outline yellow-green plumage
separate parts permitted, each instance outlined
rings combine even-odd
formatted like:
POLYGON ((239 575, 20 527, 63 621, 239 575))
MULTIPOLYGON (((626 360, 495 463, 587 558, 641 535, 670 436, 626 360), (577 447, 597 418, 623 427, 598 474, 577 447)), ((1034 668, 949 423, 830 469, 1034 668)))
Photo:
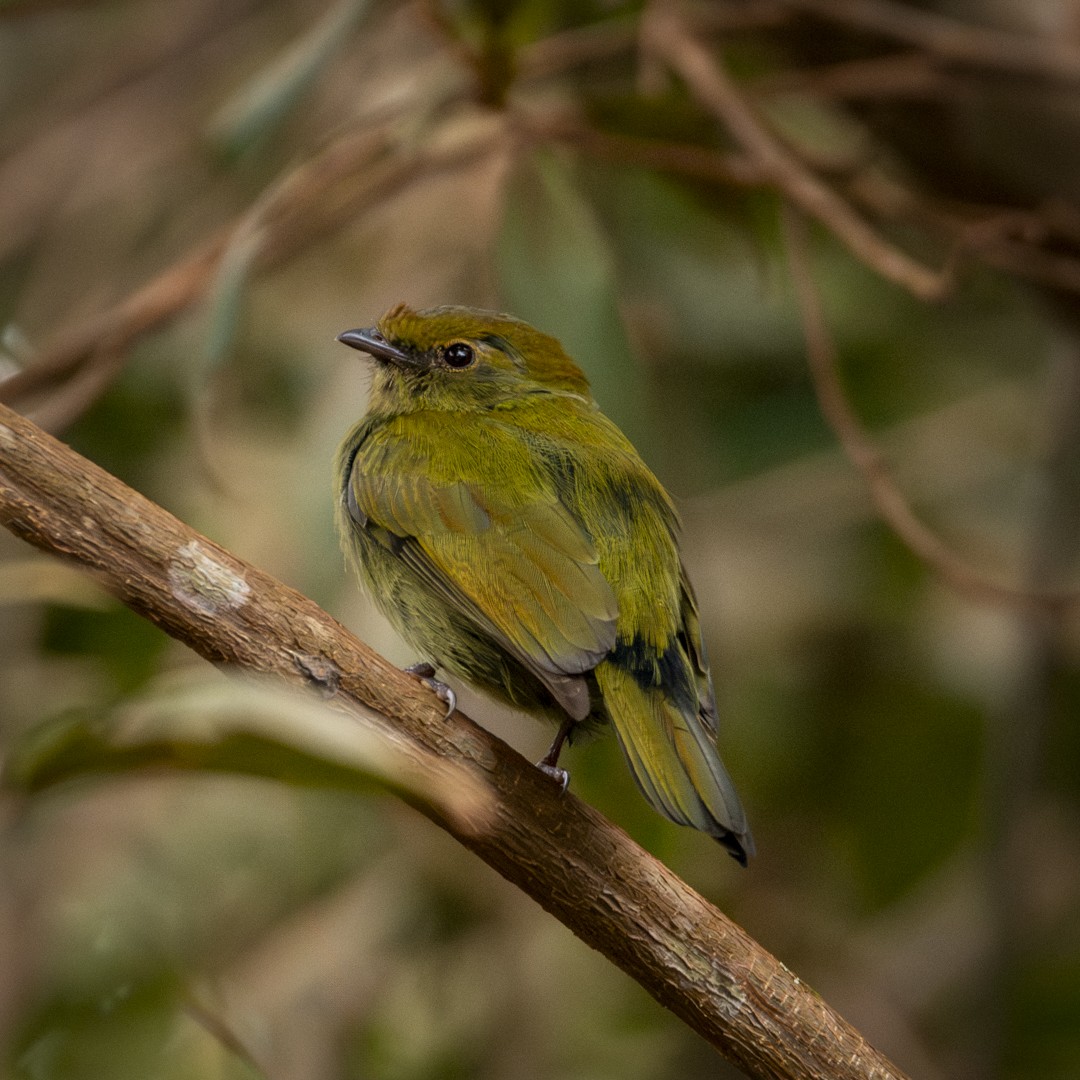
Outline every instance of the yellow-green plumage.
POLYGON ((343 442, 338 458, 338 521, 346 551, 355 557, 362 579, 381 609, 422 657, 512 705, 560 723, 568 716, 586 727, 610 721, 640 789, 661 814, 714 835, 743 863, 753 847, 742 808, 717 752, 715 708, 694 598, 678 555, 678 517, 665 491, 618 428, 598 410, 584 376, 556 340, 509 316, 452 306, 417 312, 399 304, 371 330, 345 332, 340 339, 375 358, 369 411, 343 442))

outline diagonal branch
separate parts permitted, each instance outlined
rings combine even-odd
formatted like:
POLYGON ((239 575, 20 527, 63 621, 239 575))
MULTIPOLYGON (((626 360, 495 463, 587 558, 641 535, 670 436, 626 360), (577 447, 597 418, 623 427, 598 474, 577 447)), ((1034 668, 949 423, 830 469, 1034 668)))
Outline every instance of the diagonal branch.
POLYGON ((323 237, 333 233, 364 208, 389 197, 416 182, 459 169, 490 153, 499 144, 499 133, 487 130, 461 138, 404 150, 396 147, 387 127, 347 134, 286 176, 257 202, 251 211, 207 241, 203 241, 145 285, 93 319, 61 332, 35 359, 32 365, 0 382, 0 401, 23 403, 92 364, 103 369, 99 380, 92 373, 90 382, 107 381, 122 365, 124 354, 142 335, 161 328, 204 297, 224 256, 237 236, 259 232, 256 266, 261 270, 283 263, 323 237))
POLYGON ((651 17, 648 39, 652 47, 683 80, 702 107, 717 116, 752 163, 770 180, 773 186, 799 208, 828 227, 856 258, 890 281, 896 283, 923 300, 936 300, 946 296, 951 284, 950 268, 938 272, 926 267, 879 235, 841 196, 815 174, 765 124, 739 93, 739 89, 706 48, 692 36, 677 15, 659 11, 651 17))
POLYGON ((814 993, 738 927, 593 809, 558 788, 509 747, 459 714, 444 720, 442 707, 419 684, 375 654, 311 601, 222 549, 12 411, 0 405, 0 522, 28 542, 89 569, 122 601, 216 664, 264 673, 292 684, 317 686, 422 770, 437 758, 471 771, 492 796, 495 806, 488 827, 467 826, 432 803, 418 808, 632 977, 750 1076, 791 1080, 902 1080, 902 1074, 814 993))
POLYGON ((1080 81, 1080 49, 1064 34, 1057 37, 1010 31, 973 23, 895 0, 787 0, 790 6, 811 12, 824 19, 851 26, 916 46, 940 61, 1069 82, 1080 81))
POLYGON ((1040 591, 998 584, 973 568, 948 546, 918 518, 892 478, 882 456, 855 413, 844 392, 838 371, 835 346, 828 332, 809 262, 805 226, 797 212, 785 204, 783 211, 784 234, 803 327, 812 379, 821 410, 852 464, 862 474, 878 512, 909 549, 932 568, 954 588, 973 598, 994 603, 1030 608, 1059 608, 1071 606, 1080 601, 1080 592, 1040 591))

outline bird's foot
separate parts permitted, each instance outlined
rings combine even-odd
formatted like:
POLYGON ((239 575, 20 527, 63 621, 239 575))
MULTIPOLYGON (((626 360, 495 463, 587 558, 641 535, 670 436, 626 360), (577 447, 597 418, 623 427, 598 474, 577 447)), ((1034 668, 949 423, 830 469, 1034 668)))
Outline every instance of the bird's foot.
POLYGON ((405 668, 406 673, 413 675, 436 694, 439 699, 447 705, 445 717, 449 718, 456 710, 457 705, 456 694, 450 686, 435 678, 436 668, 428 662, 418 662, 405 668))
POLYGON ((538 762, 536 767, 559 784, 562 792, 566 792, 569 782, 569 773, 557 764, 563 746, 574 726, 574 721, 567 716, 563 721, 552 743, 544 757, 538 762))
POLYGON ((543 773, 559 784, 561 792, 565 792, 568 788, 570 777, 568 771, 556 765, 549 763, 545 758, 536 763, 536 767, 543 773))

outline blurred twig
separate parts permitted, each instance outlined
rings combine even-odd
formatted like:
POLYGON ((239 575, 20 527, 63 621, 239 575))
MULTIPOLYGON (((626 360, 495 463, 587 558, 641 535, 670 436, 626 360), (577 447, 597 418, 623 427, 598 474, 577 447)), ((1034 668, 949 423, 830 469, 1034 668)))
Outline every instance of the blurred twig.
POLYGON ((724 153, 694 144, 644 138, 617 133, 606 132, 567 116, 540 119, 530 118, 523 122, 527 132, 533 138, 567 144, 601 160, 672 173, 709 182, 745 187, 759 186, 767 182, 767 176, 756 163, 738 154, 724 153))
POLYGON ((1080 245, 1080 212, 1073 203, 1058 199, 1034 209, 943 200, 917 191, 901 181, 874 169, 853 176, 845 187, 850 198, 879 217, 914 224, 937 236, 940 243, 951 248, 954 262, 971 255, 997 270, 1064 292, 1080 293, 1080 260, 1075 253, 1080 245))
POLYGON ((294 171, 263 196, 252 210, 233 225, 199 246, 121 302, 87 322, 65 331, 44 348, 32 365, 0 383, 0 401, 21 403, 87 369, 95 369, 67 386, 47 404, 46 419, 56 425, 76 416, 122 366, 124 354, 141 336, 168 323, 204 296, 235 236, 260 232, 260 246, 254 265, 260 270, 279 264, 318 239, 330 234, 371 203, 387 198, 411 184, 463 166, 489 152, 497 145, 500 133, 489 128, 448 143, 430 142, 421 148, 397 148, 387 127, 346 136, 294 171))
POLYGON ((901 1080, 902 1074, 795 976, 670 871, 591 808, 561 791, 512 749, 458 713, 448 719, 431 693, 359 642, 314 603, 222 549, 6 407, 0 406, 0 521, 25 541, 86 567, 125 603, 213 662, 274 676, 290 684, 321 687, 342 710, 423 770, 433 761, 468 769, 491 794, 496 808, 487 823, 468 828, 435 803, 417 807, 611 960, 751 1076, 813 1080, 901 1080), (190 566, 192 550, 199 552, 198 574, 190 566))
POLYGON ((791 7, 811 12, 823 18, 914 45, 944 61, 1071 82, 1080 80, 1080 48, 1066 40, 1012 32, 975 24, 894 0, 786 0, 791 7))
POLYGON ((845 393, 838 372, 835 346, 828 332, 809 260, 805 227, 797 212, 785 204, 783 211, 784 234, 806 342, 809 365, 821 410, 847 455, 866 482, 879 513, 904 543, 954 588, 976 599, 1013 606, 1055 608, 1072 605, 1080 601, 1080 592, 1056 592, 1040 582, 1038 588, 1028 589, 997 584, 974 569, 920 521, 895 483, 882 456, 855 413, 845 393))
MULTIPOLYGON (((1059 201, 1034 211, 1002 206, 963 206, 938 199, 877 168, 843 169, 846 174, 834 189, 817 174, 830 171, 826 162, 812 161, 805 150, 793 150, 772 132, 728 76, 692 35, 701 29, 729 29, 720 18, 715 26, 684 23, 666 11, 645 18, 644 46, 662 54, 682 76, 701 104, 719 117, 740 145, 741 153, 725 153, 694 144, 603 131, 566 112, 530 116, 523 124, 534 137, 565 143, 593 157, 726 185, 775 188, 823 224, 864 264, 925 300, 941 299, 950 291, 955 270, 964 256, 973 257, 998 270, 1064 291, 1080 293, 1080 260, 1068 252, 1080 241, 1080 216, 1073 205, 1059 201), (889 242, 855 211, 855 205, 879 219, 919 225, 950 257, 941 269, 928 268, 889 242), (1062 250, 1051 246, 1059 238, 1069 246, 1062 250)), ((795 92, 823 96, 939 95, 959 92, 959 84, 935 66, 933 57, 916 51, 802 70, 782 71, 750 81, 747 92, 758 97, 795 92)), ((605 23, 604 32, 581 33, 581 42, 605 43, 614 51, 627 44, 605 23)), ((782 21, 777 9, 764 5, 752 14, 759 20, 782 21)), ((565 35, 556 35, 531 47, 540 55, 565 35)))
POLYGON ((195 996, 189 993, 185 999, 184 1010, 191 1019, 209 1032, 212 1037, 240 1061, 250 1068, 255 1075, 259 1075, 259 1064, 255 1057, 239 1036, 220 1015, 201 1003, 195 996))
POLYGON ((749 87, 757 97, 798 93, 820 98, 857 99, 896 98, 918 99, 956 96, 962 85, 959 79, 940 70, 929 56, 917 51, 907 51, 792 70, 788 69, 767 73, 752 80, 749 87))
POLYGON ((1001 236, 978 246, 978 253, 987 264, 1042 285, 1072 293, 1080 293, 1080 260, 1068 255, 1047 251, 1035 245, 1001 236))
MULTIPOLYGON (((1062 251, 1048 250, 1046 244, 1059 238, 1074 245, 1080 240, 1075 208, 1065 203, 1053 204, 1034 212, 998 206, 949 206, 940 204, 876 170, 856 170, 842 185, 850 199, 881 218, 920 224, 937 237, 941 246, 951 249, 953 265, 965 255, 976 257, 988 266, 1065 292, 1080 293, 1080 260, 1062 251)), ((529 137, 565 144, 599 160, 645 168, 712 183, 745 188, 776 187, 772 174, 756 157, 735 153, 726 153, 691 143, 645 138, 601 130, 567 114, 518 119, 529 137)))
POLYGON ((84 323, 64 331, 38 355, 32 364, 0 383, 0 401, 21 401, 77 375, 47 406, 49 414, 41 420, 51 425, 64 423, 80 413, 121 369, 127 349, 141 336, 165 324, 201 295, 227 245, 227 235, 221 234, 202 244, 118 304, 84 323))
MULTIPOLYGON (((567 143, 592 156, 734 186, 774 188, 823 224, 864 264, 923 299, 939 299, 949 290, 955 258, 968 252, 995 268, 1066 291, 1080 292, 1080 260, 1049 245, 1060 234, 1051 218, 1027 211, 1023 230, 1016 232, 1017 213, 990 207, 971 216, 940 205, 901 182, 868 169, 843 180, 825 181, 821 167, 774 134, 720 65, 694 35, 785 22, 795 6, 764 0, 755 4, 699 9, 684 16, 659 8, 643 17, 642 46, 680 74, 702 106, 719 118, 740 149, 726 154, 703 147, 605 132, 549 110, 523 122, 520 109, 511 118, 529 137, 567 143), (887 240, 854 208, 858 206, 879 218, 921 223, 953 257, 940 271, 927 267, 887 240)), ((205 295, 226 251, 255 230, 259 239, 252 265, 256 272, 286 261, 311 243, 335 231, 363 209, 424 178, 461 167, 494 147, 497 137, 488 132, 455 144, 445 144, 434 128, 423 146, 403 144, 400 131, 459 102, 468 88, 455 84, 427 90, 407 108, 338 140, 270 188, 240 220, 205 240, 123 301, 86 322, 60 331, 30 366, 0 383, 0 400, 33 410, 44 427, 61 428, 83 412, 122 370, 133 343, 185 311, 205 295)), ((523 50, 518 59, 520 77, 543 77, 633 49, 638 41, 637 26, 622 19, 554 35, 523 50)), ((872 78, 894 86, 911 77, 916 88, 935 73, 926 56, 902 54, 790 77, 844 90, 872 78)), ((817 6, 850 14, 848 5, 827 0, 806 0, 806 6, 817 6)))
POLYGON ((838 194, 811 171, 765 124, 748 104, 728 75, 691 33, 678 15, 658 9, 652 16, 648 35, 649 45, 683 78, 694 97, 720 120, 750 159, 756 163, 779 191, 808 214, 825 224, 857 258, 883 276, 925 300, 941 299, 951 287, 951 271, 935 271, 919 263, 877 234, 838 194))
MULTIPOLYGON (((169 19, 158 19, 152 32, 135 33, 122 45, 111 50, 109 64, 65 65, 64 76, 43 95, 34 97, 20 123, 0 131, 0 189, 5 194, 0 209, 0 259, 16 258, 21 249, 39 243, 42 235, 72 201, 78 201, 99 171, 115 171, 116 163, 103 164, 104 156, 116 150, 109 133, 119 121, 128 130, 150 123, 145 112, 156 107, 159 126, 163 104, 185 101, 185 86, 211 78, 206 58, 219 40, 251 34, 257 0, 233 0, 228 5, 176 5, 169 19)), ((183 138, 184 124, 172 113, 157 145, 183 138)))
MULTIPOLYGON (((559 32, 535 42, 523 49, 518 59, 519 73, 523 78, 541 79, 560 74, 569 69, 616 58, 637 48, 640 38, 638 21, 620 17, 559 32)), ((687 13, 697 33, 723 33, 775 27, 790 21, 790 14, 782 0, 741 0, 735 3, 714 2, 687 13)))

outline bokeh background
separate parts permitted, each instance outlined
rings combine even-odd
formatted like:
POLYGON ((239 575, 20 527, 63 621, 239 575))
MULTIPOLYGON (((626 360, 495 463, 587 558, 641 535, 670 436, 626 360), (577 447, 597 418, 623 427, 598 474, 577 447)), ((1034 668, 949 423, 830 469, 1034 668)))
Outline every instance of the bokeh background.
MULTIPOLYGON (((1080 647, 1076 600, 1080 497, 1080 10, 1068 0, 717 1, 696 6, 564 0, 109 0, 4 0, 0 27, 0 395, 208 536, 308 594, 398 664, 414 661, 347 576, 332 528, 332 452, 365 405, 364 364, 333 336, 372 323, 391 304, 465 303, 512 311, 560 337, 588 372, 597 395, 678 499, 721 705, 723 750, 751 816, 760 855, 743 873, 706 838, 663 821, 642 802, 610 740, 569 750, 573 787, 736 919, 906 1070, 922 1079, 1080 1076, 1080 647), (781 222, 782 193, 809 177, 874 234, 858 255, 827 218, 810 224, 809 258, 851 406, 870 431, 896 493, 953 555, 921 557, 882 514, 818 408, 781 222), (730 124, 672 73, 671 26, 702 47, 787 155, 787 173, 769 172, 730 124), (929 300, 886 266, 886 252, 901 251, 945 292, 929 300)), ((9 765, 60 724, 250 708, 225 677, 69 569, 0 534, 0 735, 9 769, 0 822, 0 1037, 7 1074, 24 1078, 271 1077, 279 1080, 724 1077, 737 1074, 645 993, 419 815, 377 788, 349 792, 278 780, 155 768, 20 786, 9 765)), ((533 758, 551 733, 463 694, 467 710, 533 758)))

